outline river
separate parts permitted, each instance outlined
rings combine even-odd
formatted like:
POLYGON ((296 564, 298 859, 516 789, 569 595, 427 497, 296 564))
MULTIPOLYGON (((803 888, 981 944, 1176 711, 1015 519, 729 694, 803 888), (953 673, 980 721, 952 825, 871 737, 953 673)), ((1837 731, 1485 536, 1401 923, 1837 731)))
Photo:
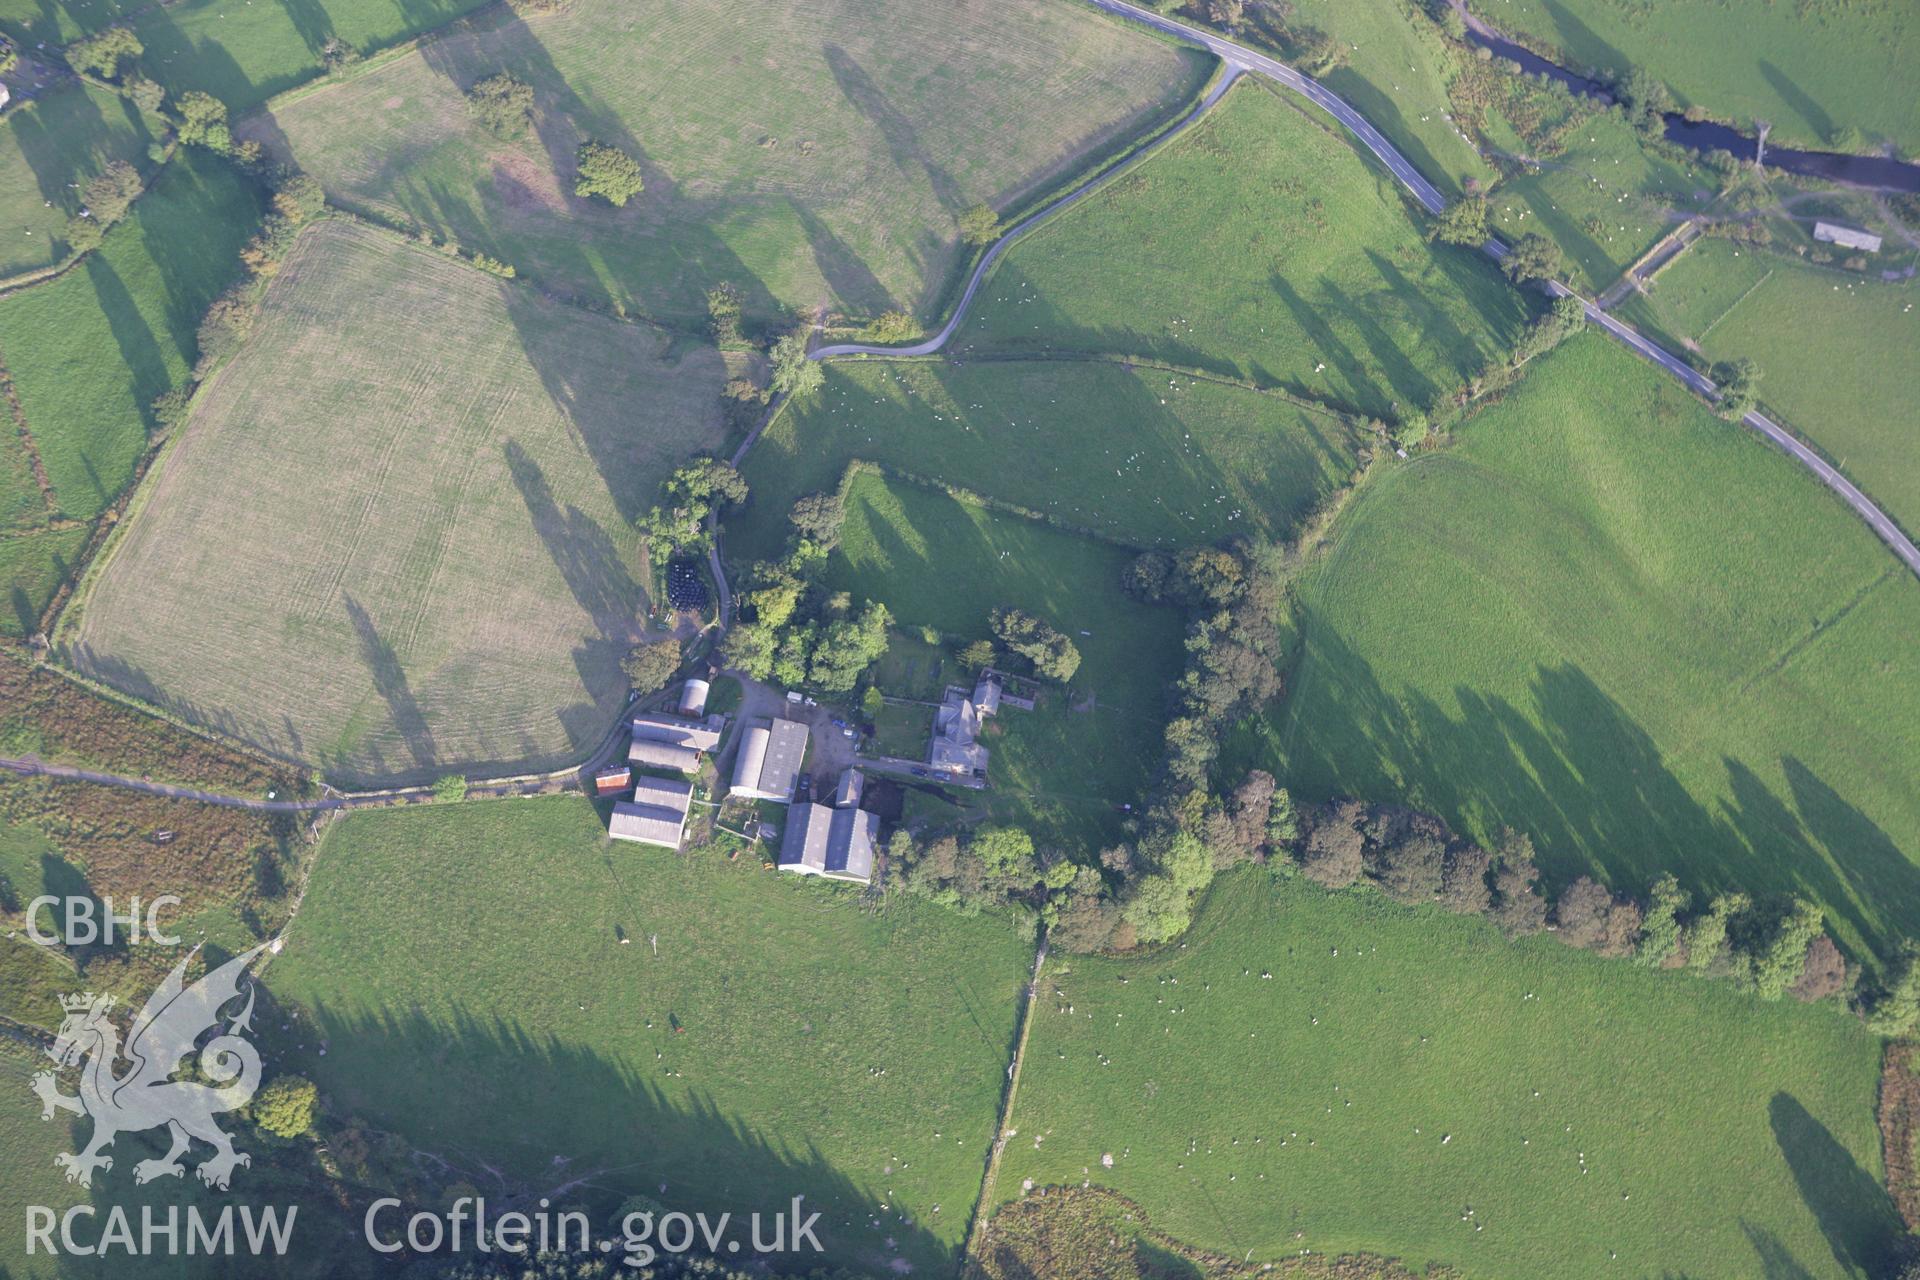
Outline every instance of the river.
MULTIPOLYGON (((1765 164, 1783 171, 1869 190, 1888 192, 1920 192, 1920 165, 1884 158, 1768 146, 1765 164)), ((1467 40, 1502 58, 1513 59, 1528 75, 1544 74, 1569 86, 1574 92, 1612 102, 1610 91, 1606 85, 1575 73, 1498 34, 1478 20, 1468 29, 1467 40)), ((1757 152, 1756 137, 1712 121, 1691 122, 1677 112, 1664 115, 1666 138, 1695 151, 1724 151, 1750 163, 1757 152)))

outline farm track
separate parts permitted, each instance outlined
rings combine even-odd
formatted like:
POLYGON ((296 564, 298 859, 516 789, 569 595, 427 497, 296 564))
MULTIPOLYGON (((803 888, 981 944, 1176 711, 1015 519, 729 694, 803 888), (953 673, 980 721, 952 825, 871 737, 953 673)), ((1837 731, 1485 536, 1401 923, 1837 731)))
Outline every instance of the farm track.
MULTIPOLYGON (((1059 198, 1009 229, 983 256, 947 323, 932 338, 908 347, 886 347, 852 343, 817 347, 813 358, 932 356, 943 349, 959 328, 982 282, 1012 242, 1046 219, 1073 206, 1187 130, 1207 112, 1241 74, 1257 74, 1303 96, 1330 114, 1373 154, 1430 215, 1444 211, 1446 199, 1362 114, 1316 81, 1273 58, 1247 48, 1226 37, 1155 13, 1123 0, 1087 0, 1096 8, 1205 49, 1222 60, 1226 69, 1220 81, 1190 117, 1123 164, 1059 198)), ((1916 577, 1920 577, 1920 548, 1857 486, 1792 433, 1755 409, 1740 421, 1805 468, 1852 509, 1916 577)), ((1552 297, 1576 297, 1589 321, 1711 403, 1719 401, 1719 387, 1709 378, 1566 284, 1551 280, 1545 288, 1552 297)), ((1481 249, 1497 262, 1507 256, 1507 245, 1490 237, 1481 249)))

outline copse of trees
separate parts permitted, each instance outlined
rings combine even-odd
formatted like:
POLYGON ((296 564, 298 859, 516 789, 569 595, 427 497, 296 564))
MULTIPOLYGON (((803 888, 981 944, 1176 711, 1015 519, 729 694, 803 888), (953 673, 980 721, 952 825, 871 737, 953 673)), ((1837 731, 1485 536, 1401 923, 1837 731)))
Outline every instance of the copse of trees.
POLYGON ((1081 655, 1069 637, 1045 621, 1018 609, 1002 607, 993 610, 990 621, 993 634, 1007 651, 1026 659, 1040 678, 1063 683, 1070 681, 1080 665, 1081 655))
POLYGON ((1501 264, 1503 272, 1515 283, 1552 279, 1565 270, 1564 258, 1558 246, 1546 236, 1535 232, 1529 232, 1522 235, 1511 245, 1501 264))
POLYGON ((1432 219, 1427 232, 1428 240, 1468 247, 1479 247, 1489 238, 1488 205, 1484 196, 1470 195, 1455 201, 1432 219))
POLYGON ((596 140, 581 143, 576 156, 575 194, 584 199, 598 197, 617 207, 623 207, 644 189, 643 175, 637 160, 618 148, 596 140))
POLYGON ((113 80, 124 62, 129 63, 143 55, 145 48, 131 29, 113 25, 89 37, 73 41, 64 50, 68 65, 77 73, 95 75, 103 79, 113 80))
POLYGON ((523 135, 530 125, 535 101, 532 87, 508 73, 501 72, 475 82, 467 94, 467 109, 482 126, 499 138, 510 140, 523 135))
POLYGON ((1740 357, 1733 360, 1717 363, 1712 367, 1711 375, 1719 387, 1718 413, 1728 421, 1738 421, 1755 408, 1758 396, 1758 384, 1762 375, 1758 364, 1749 357, 1740 357))
POLYGON ((790 511, 790 533, 780 560, 754 563, 743 576, 743 588, 737 598, 739 613, 722 646, 722 660, 751 677, 838 694, 854 691, 862 676, 886 651, 891 615, 882 603, 868 601, 856 609, 845 593, 826 595, 817 579, 830 550, 837 543, 845 513, 844 480, 840 492, 802 496, 790 511))
POLYGON ((662 559, 690 550, 704 548, 709 540, 708 519, 714 512, 744 501, 748 493, 747 482, 728 462, 709 457, 698 457, 677 468, 662 484, 662 499, 635 519, 636 528, 648 538, 650 552, 662 559))
POLYGON ((682 661, 682 646, 677 638, 669 637, 654 642, 633 646, 623 660, 622 667, 634 690, 643 695, 663 689, 678 670, 682 661))
POLYGON ((231 135, 226 104, 206 93, 195 90, 181 94, 174 105, 178 116, 175 125, 177 137, 182 144, 202 147, 217 154, 228 156, 244 164, 252 164, 259 160, 261 151, 260 144, 254 141, 236 142, 231 135))
POLYGON ((824 372, 819 363, 809 358, 807 332, 804 326, 787 333, 775 342, 769 354, 772 368, 771 385, 775 393, 786 395, 805 395, 818 389, 824 384, 824 372))
POLYGON ((69 219, 64 235, 69 247, 76 253, 84 253, 98 246, 103 240, 107 229, 122 219, 143 190, 143 183, 137 170, 126 161, 116 160, 108 163, 100 174, 89 180, 83 190, 84 211, 69 219))

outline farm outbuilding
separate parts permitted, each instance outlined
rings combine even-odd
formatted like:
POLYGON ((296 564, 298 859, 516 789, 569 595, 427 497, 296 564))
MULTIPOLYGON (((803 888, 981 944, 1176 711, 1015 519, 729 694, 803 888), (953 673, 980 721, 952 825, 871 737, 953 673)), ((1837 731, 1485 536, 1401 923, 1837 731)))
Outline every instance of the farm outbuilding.
POLYGON ((676 849, 680 844, 693 789, 689 782, 642 776, 634 780, 634 801, 616 803, 609 825, 609 834, 614 838, 676 849))
POLYGON ((1816 240, 1870 253, 1879 253, 1883 242, 1881 237, 1860 229, 1816 220, 1813 233, 1816 240))
POLYGON ((745 729, 733 776, 731 794, 786 803, 792 799, 809 741, 809 732, 805 723, 783 719, 754 722, 745 729))
POLYGON ((596 772, 594 776, 595 794, 603 796, 623 791, 632 783, 632 771, 625 767, 610 767, 596 772))
POLYGON ((715 715, 700 721, 683 717, 649 713, 634 716, 631 723, 632 737, 628 755, 630 763, 657 768, 667 768, 689 773, 698 770, 701 755, 719 745, 724 719, 715 715))
POLYGON ((688 717, 698 717, 703 715, 710 690, 709 682, 698 679, 689 679, 684 684, 678 710, 680 715, 688 717))
POLYGON ((829 808, 817 803, 795 806, 787 824, 776 865, 782 870, 868 884, 871 878, 879 825, 878 815, 853 808, 829 808))

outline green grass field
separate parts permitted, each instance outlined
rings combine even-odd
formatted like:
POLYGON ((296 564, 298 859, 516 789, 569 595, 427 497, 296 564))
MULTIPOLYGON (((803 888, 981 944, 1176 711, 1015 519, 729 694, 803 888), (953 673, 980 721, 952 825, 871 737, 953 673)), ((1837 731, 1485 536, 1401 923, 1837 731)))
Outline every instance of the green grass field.
POLYGON ((1920 402, 1920 363, 1905 357, 1920 347, 1920 290, 1717 240, 1700 241, 1658 276, 1654 291, 1640 302, 1666 332, 1694 343, 1712 360, 1751 356, 1763 369, 1762 395, 1767 405, 1811 439, 1909 530, 1920 529, 1920 458, 1913 426, 1915 404, 1920 402))
POLYGON ((1547 937, 1511 944, 1485 922, 1398 907, 1367 891, 1336 895, 1248 870, 1219 882, 1180 948, 1124 961, 1054 955, 1044 973, 996 1195, 1017 1198, 1023 1183, 1109 1186, 1141 1203, 1158 1231, 1241 1258, 1360 1250, 1449 1266, 1486 1280, 1668 1276, 1838 1278, 1873 1274, 1902 1232, 1884 1190, 1874 1111, 1880 1044, 1834 1008, 1759 1004, 1721 984, 1573 952, 1547 937))
POLYGON ((1259 761, 1309 800, 1340 794, 1399 801, 1444 815, 1459 830, 1487 839, 1504 823, 1532 834, 1553 888, 1589 871, 1637 892, 1668 868, 1696 889, 1794 890, 1822 903, 1842 944, 1867 960, 1920 930, 1920 797, 1920 669, 1911 640, 1920 624, 1920 587, 1863 525, 1784 456, 1713 416, 1671 382, 1599 336, 1587 335, 1555 353, 1505 399, 1465 427, 1455 448, 1383 474, 1341 518, 1335 548, 1303 584, 1304 642, 1283 711, 1228 755, 1236 768, 1259 761))
POLYGON ((66 220, 82 206, 80 189, 112 160, 126 160, 144 172, 152 169, 146 151, 155 134, 155 121, 143 118, 131 100, 101 88, 75 81, 23 102, 0 120, 0 245, 0 276, 48 266, 64 259, 69 251, 63 237, 66 220))
POLYGON ((1635 131, 1615 113, 1600 113, 1574 125, 1566 137, 1566 150, 1530 172, 1501 181, 1489 196, 1491 230, 1509 241, 1528 231, 1546 235, 1562 248, 1571 269, 1563 278, 1589 293, 1604 290, 1663 235, 1691 213, 1701 211, 1720 187, 1721 177, 1700 165, 1680 165, 1643 148, 1635 131))
POLYGON ((1120 592, 1119 577, 1131 553, 1107 543, 1068 534, 1031 520, 997 513, 917 486, 862 474, 851 487, 841 546, 829 563, 828 586, 884 603, 904 627, 934 626, 950 643, 988 637, 990 610, 1001 605, 1022 608, 1053 623, 1073 639, 1084 659, 1069 692, 1051 685, 1037 711, 1004 710, 981 739, 990 751, 988 803, 995 817, 1025 825, 1039 842, 1089 852, 1118 836, 1119 803, 1138 802, 1158 761, 1167 687, 1180 674, 1183 619, 1176 610, 1144 607, 1120 592))
POLYGON ((993 1131, 1019 994, 1031 956, 1025 933, 1003 917, 965 917, 898 896, 881 912, 863 908, 857 891, 768 872, 751 856, 731 862, 711 849, 683 855, 607 842, 595 809, 577 798, 551 798, 353 815, 331 832, 287 950, 268 973, 273 992, 316 1018, 328 1052, 305 1063, 340 1115, 358 1115, 454 1162, 448 1180, 485 1163, 516 1186, 543 1188, 584 1175, 577 1195, 605 1210, 633 1192, 688 1210, 772 1210, 803 1194, 836 1258, 878 1273, 897 1257, 928 1274, 944 1274, 966 1227, 993 1131))
POLYGON ((1100 351, 1134 354, 1244 377, 1375 415, 1430 405, 1511 341, 1528 317, 1528 305, 1479 254, 1428 243, 1394 182, 1359 158, 1342 133, 1264 86, 1243 80, 1208 119, 1110 189, 1045 224, 1012 249, 980 294, 959 340, 960 353, 1100 351))
POLYGON ((62 513, 81 520, 96 516, 126 487, 145 448, 151 399, 182 381, 197 355, 196 329, 208 304, 241 270, 237 251, 257 228, 257 193, 226 163, 191 149, 172 162, 100 249, 57 278, 0 298, 0 356, 11 373, 62 513))
POLYGON ((711 346, 674 352, 660 331, 589 315, 361 224, 329 219, 305 233, 272 284, 248 345, 199 397, 191 422, 161 464, 152 493, 87 600, 71 636, 73 661, 94 675, 276 754, 325 767, 337 780, 430 779, 446 772, 558 767, 602 735, 628 689, 618 661, 642 631, 646 606, 640 540, 630 520, 675 463, 718 442, 722 362, 711 346))
POLYGON ((1494 25, 1563 51, 1566 65, 1624 72, 1642 66, 1667 83, 1683 105, 1700 104, 1712 117, 1748 126, 1756 115, 1772 121, 1777 144, 1803 147, 1892 141, 1909 150, 1920 144, 1920 105, 1913 94, 1887 91, 1911 71, 1912 50, 1920 40, 1920 12, 1899 0, 1815 0, 1783 6, 1767 0, 1673 0, 1655 5, 1626 0, 1483 0, 1473 8, 1494 25))
MULTIPOLYGON (((126 221, 112 229, 103 247, 59 276, 0 298, 0 350, 53 490, 54 511, 49 511, 31 472, 24 445, 10 420, 0 438, 0 588, 8 597, 0 616, 0 634, 26 635, 73 568, 89 534, 85 528, 40 529, 51 516, 90 521, 126 488, 146 447, 151 399, 183 379, 197 354, 195 331, 208 302, 239 272, 238 251, 257 224, 257 193, 222 162, 190 150, 166 167, 126 221)), ((33 117, 17 111, 6 118, 17 138, 33 117)), ((83 154, 60 163, 91 163, 83 154)))
POLYGON ((14 532, 0 538, 0 590, 7 592, 6 606, 0 610, 0 633, 23 638, 36 632, 38 619, 74 568, 89 536, 86 528, 34 532, 14 532))
POLYGON ((1341 420, 1270 395, 1156 370, 1102 362, 1033 361, 917 362, 844 361, 829 366, 824 390, 792 404, 763 435, 744 463, 756 516, 742 522, 734 553, 747 559, 772 557, 785 533, 779 518, 804 493, 831 490, 852 457, 957 485, 1116 541, 1136 546, 1181 546, 1243 536, 1282 537, 1327 490, 1344 482, 1356 463, 1354 436, 1341 420))
POLYGON ((1403 0, 1297 0, 1293 8, 1298 21, 1321 29, 1348 48, 1345 64, 1320 79, 1381 130, 1420 172, 1450 196, 1459 193, 1466 178, 1489 179, 1489 167, 1449 120, 1448 84, 1453 74, 1452 54, 1431 24, 1416 16, 1403 0))
POLYGON ((146 50, 140 65, 175 96, 191 88, 211 93, 238 115, 325 72, 323 53, 331 39, 340 41, 363 53, 383 49, 443 25, 482 6, 485 0, 308 0, 287 4, 226 0, 181 0, 180 4, 142 4, 130 24, 146 50))
POLYGON ((551 287, 680 322, 705 322, 705 290, 726 281, 739 288, 749 315, 768 319, 827 305, 856 315, 931 310, 962 258, 955 218, 976 201, 1010 208, 1168 115, 1197 90, 1209 63, 1070 5, 1028 0, 981 9, 928 0, 831 0, 771 8, 738 0, 632 7, 608 0, 578 0, 566 13, 527 21, 493 9, 403 58, 277 104, 249 130, 322 180, 333 197, 481 248, 551 287), (623 210, 572 196, 574 152, 585 137, 617 144, 641 160, 648 189, 623 210), (520 142, 502 142, 470 118, 462 96, 475 81, 505 69, 532 86, 538 96, 535 128, 520 142))

